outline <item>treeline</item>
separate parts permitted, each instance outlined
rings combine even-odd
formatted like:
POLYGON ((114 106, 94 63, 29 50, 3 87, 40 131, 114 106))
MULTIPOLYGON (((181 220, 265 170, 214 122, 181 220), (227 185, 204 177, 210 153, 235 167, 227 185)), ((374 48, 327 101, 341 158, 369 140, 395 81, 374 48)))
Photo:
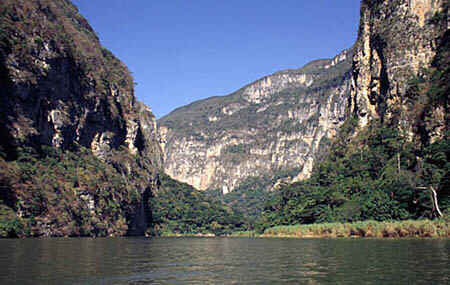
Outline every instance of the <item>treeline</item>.
POLYGON ((206 193, 199 191, 187 184, 172 179, 163 173, 160 177, 161 184, 159 189, 150 200, 150 208, 152 212, 153 234, 158 235, 183 234, 206 234, 211 233, 217 235, 231 234, 234 231, 245 229, 244 217, 226 206, 222 203, 207 196, 206 193))
POLYGON ((450 183, 449 170, 450 142, 447 137, 431 144, 423 150, 422 159, 417 156, 413 146, 397 129, 385 127, 374 122, 367 131, 360 133, 358 139, 351 139, 346 131, 353 129, 356 120, 349 120, 340 135, 327 158, 317 166, 311 178, 303 182, 287 185, 278 191, 278 195, 265 205, 264 211, 256 226, 259 231, 272 226, 282 225, 339 222, 350 222, 366 220, 374 220, 378 221, 415 219, 423 217, 432 218, 438 214, 432 202, 430 187, 436 190, 441 211, 447 211, 450 207, 450 183))
POLYGON ((279 170, 275 172, 273 176, 257 177, 249 177, 242 182, 239 186, 232 191, 224 195, 221 189, 206 190, 205 192, 207 196, 216 201, 220 201, 235 212, 243 215, 246 224, 249 229, 252 229, 253 225, 263 212, 265 203, 275 197, 279 186, 274 185, 281 185, 286 182, 291 180, 301 170, 297 168, 287 170, 279 170))
POLYGON ((380 221, 431 218, 450 214, 450 134, 449 129, 450 113, 449 106, 450 82, 450 34, 448 30, 442 39, 431 67, 423 70, 409 82, 406 94, 395 103, 379 102, 380 119, 371 121, 363 130, 358 129, 358 118, 349 118, 341 128, 327 156, 316 166, 310 179, 302 182, 284 186, 273 199, 266 203, 261 217, 254 226, 261 232, 268 227, 283 225, 346 222, 373 220, 380 221))
POLYGON ((10 161, 5 160, 6 155, 0 152, 0 237, 51 236, 120 236, 129 233, 133 228, 133 219, 142 200, 140 188, 151 180, 150 172, 144 170, 143 166, 146 162, 129 154, 127 150, 117 151, 106 160, 102 160, 94 156, 91 151, 81 147, 76 151, 64 151, 54 148, 45 146, 40 149, 26 148, 18 149, 17 159, 10 161), (131 172, 126 171, 128 167, 133 168, 131 172))

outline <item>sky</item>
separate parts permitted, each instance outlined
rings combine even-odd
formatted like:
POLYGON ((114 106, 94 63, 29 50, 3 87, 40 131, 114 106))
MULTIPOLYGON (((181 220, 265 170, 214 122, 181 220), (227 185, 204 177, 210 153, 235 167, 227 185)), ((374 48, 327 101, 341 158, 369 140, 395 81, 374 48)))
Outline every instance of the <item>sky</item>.
POLYGON ((227 95, 262 77, 283 69, 298 68, 315 59, 331 58, 344 49, 351 47, 356 40, 359 21, 359 12, 360 0, 169 0, 72 0, 97 33, 102 44, 111 51, 128 66, 136 83, 135 92, 136 98, 150 107, 157 118, 164 116, 174 109, 206 97, 227 95))

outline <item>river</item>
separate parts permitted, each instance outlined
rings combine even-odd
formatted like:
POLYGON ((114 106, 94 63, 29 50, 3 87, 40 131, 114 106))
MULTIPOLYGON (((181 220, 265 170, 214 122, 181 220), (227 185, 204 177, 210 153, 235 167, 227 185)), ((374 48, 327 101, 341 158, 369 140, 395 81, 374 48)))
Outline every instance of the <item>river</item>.
POLYGON ((423 240, 419 239, 401 240, 379 239, 276 239, 218 238, 101 238, 97 239, 81 238, 64 238, 60 239, 30 239, 0 240, 0 284, 450 284, 450 239, 423 240))

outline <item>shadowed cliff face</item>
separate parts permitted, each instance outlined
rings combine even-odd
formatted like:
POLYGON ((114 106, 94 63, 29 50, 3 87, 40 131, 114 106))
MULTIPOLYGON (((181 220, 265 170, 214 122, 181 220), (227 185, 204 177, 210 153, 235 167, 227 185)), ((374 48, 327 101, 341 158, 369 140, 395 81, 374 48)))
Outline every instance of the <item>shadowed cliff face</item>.
POLYGON ((13 144, 50 145, 64 149, 69 149, 76 143, 88 148, 98 155, 104 155, 110 150, 126 145, 132 153, 149 154, 158 150, 149 151, 154 145, 156 134, 155 121, 150 110, 136 101, 133 92, 133 80, 126 66, 100 45, 98 38, 85 19, 80 16, 76 8, 69 1, 2 1, 0 8, 2 20, 1 25, 1 73, 2 87, 0 103, 4 131, 13 139, 3 143, 13 144))
MULTIPOLYGON (((429 68, 436 54, 437 48, 444 32, 449 29, 448 4, 442 0, 396 0, 392 1, 370 0, 364 0, 361 7, 361 18, 358 39, 355 45, 353 61, 352 92, 351 108, 360 118, 360 126, 365 126, 372 119, 376 118, 387 119, 391 118, 396 110, 406 113, 407 109, 406 95, 409 81, 416 76, 424 75, 424 69, 429 68)), ((402 117, 403 125, 410 126, 412 121, 402 117)), ((412 133, 412 128, 405 127, 408 132, 412 133)))
MULTIPOLYGON (((0 150, 6 153, 6 160, 15 160, 23 148, 30 147, 39 153, 43 146, 55 147, 61 150, 76 152, 81 148, 88 149, 103 162, 113 166, 118 175, 125 177, 134 177, 138 172, 141 178, 127 182, 127 189, 135 188, 140 196, 155 187, 157 174, 162 165, 162 154, 159 144, 155 119, 149 108, 135 99, 132 78, 126 66, 110 52, 101 46, 97 35, 71 2, 66 0, 5 0, 0 3, 0 131, 1 137, 0 150)), ((132 233, 143 232, 143 222, 133 223, 134 216, 141 218, 144 204, 134 201, 137 212, 132 214, 129 206, 126 214, 132 233)), ((87 195, 81 193, 77 199, 84 195, 92 211, 98 213, 98 219, 102 220, 102 209, 94 192, 87 195)), ((121 198, 115 197, 114 204, 121 204, 121 198)), ((122 230, 115 234, 123 234, 122 230)), ((21 201, 20 195, 16 198, 21 201)))
POLYGON ((272 177, 281 171, 298 170, 290 180, 300 180, 309 176, 314 160, 326 147, 328 139, 333 137, 337 129, 346 118, 350 89, 351 50, 346 50, 332 59, 317 60, 299 69, 282 71, 263 78, 247 86, 228 96, 211 98, 196 102, 176 110, 159 120, 165 158, 164 170, 173 178, 185 182, 201 190, 210 189, 220 189, 225 193, 231 191, 249 177, 272 177))

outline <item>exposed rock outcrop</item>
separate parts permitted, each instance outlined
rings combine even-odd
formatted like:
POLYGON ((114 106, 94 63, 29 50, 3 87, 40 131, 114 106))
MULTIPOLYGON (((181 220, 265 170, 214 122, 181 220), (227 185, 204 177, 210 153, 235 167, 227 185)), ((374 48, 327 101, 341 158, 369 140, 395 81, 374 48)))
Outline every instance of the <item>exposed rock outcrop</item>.
POLYGON ((228 96, 208 98, 178 109, 160 120, 163 146, 166 159, 164 169, 175 179, 188 183, 201 190, 221 188, 225 192, 229 192, 249 176, 268 177, 279 171, 298 168, 298 175, 291 181, 298 181, 309 177, 318 155, 323 153, 325 142, 334 136, 337 129, 350 113, 356 114, 359 118, 359 125, 364 128, 371 119, 395 120, 410 137, 418 136, 418 128, 427 128, 427 135, 437 137, 442 136, 448 118, 444 104, 419 110, 425 115, 416 115, 420 108, 406 96, 410 80, 418 76, 425 76, 426 71, 436 59, 436 54, 449 27, 448 2, 440 0, 364 0, 361 5, 361 19, 358 38, 353 51, 345 51, 331 60, 321 60, 315 61, 300 69, 279 72, 261 79, 228 96))
POLYGON ((267 202, 260 221, 269 227, 282 224, 350 222, 368 220, 403 220, 409 218, 419 219, 448 216, 450 205, 450 134, 449 129, 450 60, 449 1, 431 0, 363 0, 361 7, 361 21, 358 38, 354 50, 350 107, 352 114, 340 130, 323 160, 314 167, 310 180, 280 188, 276 197, 267 202))
POLYGON ((69 1, 60 1, 2 1, 2 41, 1 60, 2 66, 0 107, 3 133, 10 137, 9 143, 13 145, 36 145, 45 144, 65 149, 69 149, 76 143, 91 149, 100 156, 123 145, 127 146, 132 153, 152 153, 159 151, 154 149, 156 137, 156 123, 150 110, 136 101, 133 92, 133 80, 126 66, 100 45, 98 38, 85 19, 80 16, 76 8, 69 1))
MULTIPOLYGON (((449 28, 448 2, 443 0, 397 0, 393 1, 373 0, 364 0, 361 5, 361 16, 358 39, 355 45, 353 61, 352 92, 351 110, 359 115, 361 126, 365 126, 371 119, 378 118, 384 119, 392 117, 394 110, 400 108, 405 109, 407 105, 405 101, 405 96, 408 86, 407 82, 415 76, 423 74, 423 70, 429 67, 435 57, 438 46, 442 36, 449 28)), ((404 125, 408 126, 412 123, 405 121, 404 125)))
POLYGON ((176 110, 159 120, 165 159, 165 172, 173 178, 191 185, 201 190, 212 189, 220 189, 225 193, 233 190, 248 177, 271 177, 281 171, 294 170, 296 177, 291 177, 294 181, 307 178, 311 172, 314 161, 327 144, 327 140, 333 137, 338 128, 346 118, 350 88, 351 50, 346 50, 332 59, 314 61, 302 68, 282 71, 263 78, 247 86, 228 96, 211 98, 196 102, 176 110))

